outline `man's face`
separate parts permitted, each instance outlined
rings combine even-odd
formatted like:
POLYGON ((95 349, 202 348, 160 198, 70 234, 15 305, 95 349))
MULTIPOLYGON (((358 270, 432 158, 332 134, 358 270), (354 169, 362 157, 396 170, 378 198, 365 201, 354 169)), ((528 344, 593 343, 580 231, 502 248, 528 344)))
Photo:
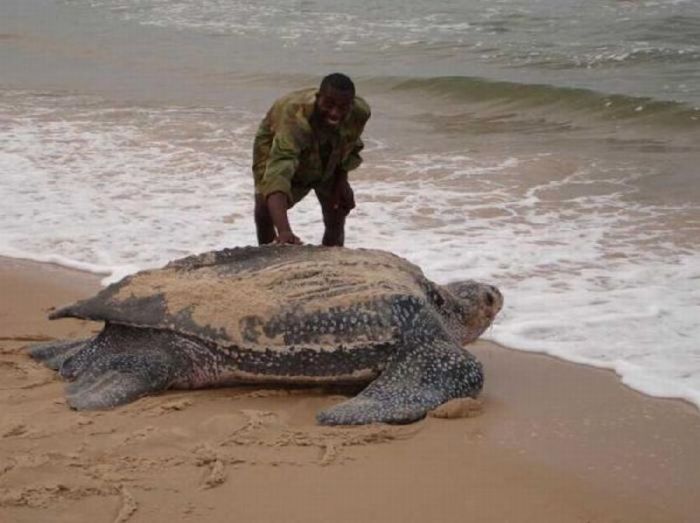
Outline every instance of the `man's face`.
POLYGON ((351 92, 342 91, 332 88, 327 88, 318 92, 316 96, 316 111, 319 121, 323 126, 336 129, 349 113, 351 109, 354 97, 351 92))

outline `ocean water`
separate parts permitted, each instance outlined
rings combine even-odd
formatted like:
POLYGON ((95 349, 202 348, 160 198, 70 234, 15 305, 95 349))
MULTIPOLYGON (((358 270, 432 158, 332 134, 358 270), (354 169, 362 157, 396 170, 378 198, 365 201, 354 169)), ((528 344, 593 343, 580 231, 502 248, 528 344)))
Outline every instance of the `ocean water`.
MULTIPOLYGON (((626 384, 650 395, 683 398, 700 406, 700 5, 692 0, 575 2, 570 0, 366 1, 275 0, 263 3, 226 0, 3 0, 0 11, 0 255, 47 261, 102 274, 105 283, 190 253, 253 243, 251 149, 256 126, 273 99, 291 89, 316 85, 323 75, 338 70, 351 75, 374 111, 366 132, 365 164, 351 176, 358 204, 347 225, 347 245, 389 249, 416 262, 438 283, 473 277, 499 285, 506 298, 505 309, 484 337, 516 349, 539 351, 577 362, 614 369, 626 384)), ((322 234, 318 204, 309 197, 290 213, 296 231, 306 242, 318 243, 322 234)))

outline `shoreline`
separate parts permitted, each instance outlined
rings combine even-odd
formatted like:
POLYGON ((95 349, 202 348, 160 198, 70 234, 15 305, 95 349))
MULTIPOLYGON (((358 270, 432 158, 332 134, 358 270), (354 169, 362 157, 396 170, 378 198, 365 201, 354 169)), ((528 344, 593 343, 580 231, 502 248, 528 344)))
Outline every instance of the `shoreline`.
POLYGON ((695 405, 683 400, 650 397, 626 387, 612 370, 578 365, 549 355, 512 350, 482 340, 469 347, 485 366, 486 382, 479 416, 453 420, 430 418, 411 425, 329 429, 315 425, 314 412, 341 399, 318 389, 236 388, 166 392, 111 411, 79 413, 66 408, 61 380, 27 357, 22 347, 40 340, 86 335, 100 329, 100 324, 75 320, 47 321, 48 309, 93 294, 101 277, 50 264, 0 257, 0 377, 0 408, 4 414, 0 424, 0 519, 10 521, 127 521, 219 521, 236 511, 238 519, 249 521, 427 521, 693 521, 700 507, 696 493, 700 483, 700 416, 695 405))

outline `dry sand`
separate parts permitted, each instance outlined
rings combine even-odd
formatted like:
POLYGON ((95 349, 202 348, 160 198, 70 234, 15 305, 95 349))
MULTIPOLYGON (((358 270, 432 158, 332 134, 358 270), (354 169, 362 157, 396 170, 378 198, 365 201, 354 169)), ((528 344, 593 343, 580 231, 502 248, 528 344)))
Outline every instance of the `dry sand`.
POLYGON ((99 287, 96 277, 47 265, 0 259, 0 522, 175 522, 179 521, 300 522, 332 521, 425 522, 507 521, 582 522, 700 521, 700 415, 694 405, 646 397, 624 387, 612 373, 477 342, 472 349, 486 365, 487 381, 482 407, 456 419, 432 417, 408 426, 371 426, 356 428, 330 428, 314 425, 314 412, 341 399, 328 391, 236 388, 174 392, 147 398, 108 412, 74 412, 65 405, 62 382, 51 371, 30 360, 23 348, 34 341, 85 335, 100 329, 98 324, 68 320, 46 321, 47 310, 91 294, 99 287))

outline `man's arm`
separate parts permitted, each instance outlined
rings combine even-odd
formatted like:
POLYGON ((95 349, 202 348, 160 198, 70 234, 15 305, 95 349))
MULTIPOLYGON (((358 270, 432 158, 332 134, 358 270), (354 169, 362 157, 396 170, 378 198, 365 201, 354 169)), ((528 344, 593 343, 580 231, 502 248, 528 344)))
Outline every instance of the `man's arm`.
POLYGON ((354 194, 348 180, 348 172, 355 169, 360 166, 363 160, 360 154, 364 147, 363 140, 358 136, 349 154, 336 169, 335 174, 335 182, 333 192, 331 205, 333 209, 343 208, 346 215, 355 207, 354 194))
POLYGON ((302 244, 301 240, 293 234, 289 222, 287 213, 288 205, 288 198, 286 194, 282 192, 275 192, 267 196, 266 201, 271 218, 277 232, 276 243, 289 244, 302 244))
POLYGON ((360 166, 363 160, 360 154, 364 148, 364 144, 360 137, 358 137, 355 142, 351 151, 346 158, 342 161, 341 166, 342 170, 344 170, 347 176, 347 172, 354 170, 360 166))
POLYGON ((357 136, 350 151, 337 168, 335 175, 336 179, 331 203, 333 208, 337 209, 340 208, 344 209, 346 214, 355 207, 354 194, 348 180, 348 172, 356 169, 362 164, 363 160, 360 153, 364 148, 364 144, 361 137, 367 122, 371 116, 369 105, 363 100, 357 97, 356 102, 356 109, 359 113, 354 122, 356 128, 357 136))
POLYGON ((359 167, 363 160, 360 154, 364 148, 364 144, 361 138, 367 123, 371 117, 371 111, 370 107, 364 99, 356 97, 354 103, 351 125, 353 135, 356 136, 352 148, 347 156, 343 160, 340 167, 347 173, 359 167))
POLYGON ((348 172, 339 167, 335 173, 335 180, 331 197, 332 199, 330 203, 332 210, 343 209, 345 216, 355 207, 354 194, 348 180, 348 172))
POLYGON ((272 222, 277 232, 276 243, 302 243, 292 232, 287 213, 288 208, 292 199, 292 179, 299 165, 299 158, 303 145, 303 133, 293 127, 283 127, 278 130, 272 142, 259 189, 265 199, 272 222))

